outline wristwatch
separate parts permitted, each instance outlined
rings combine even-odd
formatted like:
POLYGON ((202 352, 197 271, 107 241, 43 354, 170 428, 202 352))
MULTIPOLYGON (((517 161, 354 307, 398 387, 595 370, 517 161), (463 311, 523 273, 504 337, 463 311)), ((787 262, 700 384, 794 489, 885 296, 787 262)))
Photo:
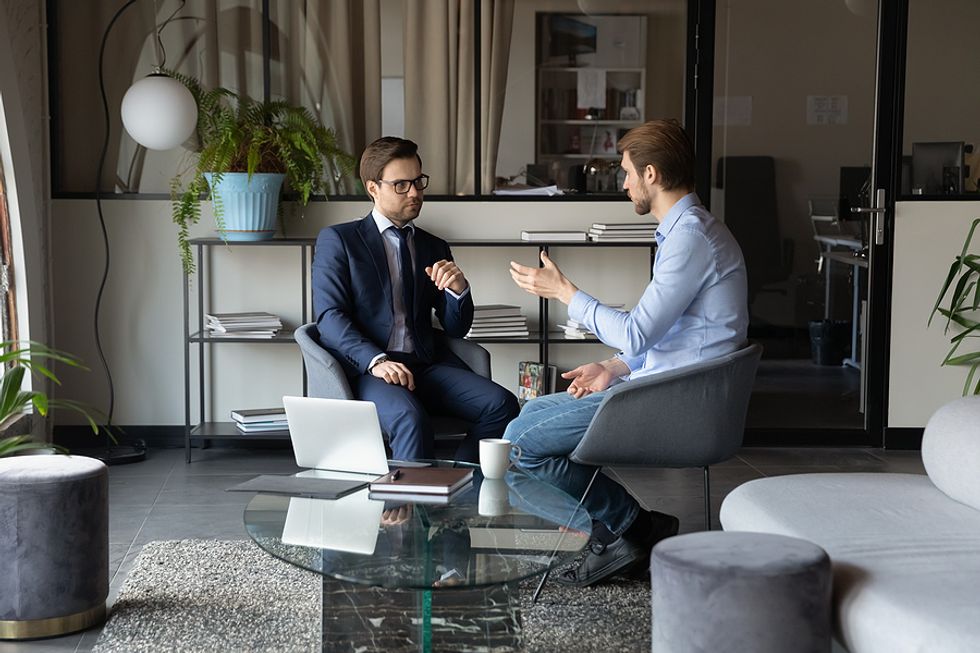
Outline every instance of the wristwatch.
POLYGON ((386 362, 390 360, 387 354, 383 354, 375 360, 373 364, 372 363, 368 369, 369 373, 373 368, 382 363, 386 362))

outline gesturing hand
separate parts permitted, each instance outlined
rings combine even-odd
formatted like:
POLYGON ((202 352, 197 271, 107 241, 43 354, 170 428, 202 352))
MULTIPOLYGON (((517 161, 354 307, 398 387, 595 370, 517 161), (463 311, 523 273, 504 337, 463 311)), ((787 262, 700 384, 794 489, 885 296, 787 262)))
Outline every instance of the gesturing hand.
POLYGON ((468 284, 462 272, 455 262, 449 261, 444 259, 437 262, 430 266, 425 268, 425 272, 434 283, 439 290, 444 290, 448 288, 458 295, 460 294, 467 288, 468 284))
POLYGON ((382 379, 390 384, 395 384, 403 386, 412 391, 415 389, 414 378, 413 374, 404 364, 389 360, 379 363, 370 369, 370 373, 374 376, 382 379))
POLYGON ((540 254, 543 267, 539 268, 524 266, 512 261, 510 265, 510 273, 514 281, 519 287, 532 294, 546 298, 555 298, 568 305, 578 288, 568 280, 550 258, 545 251, 540 254))
POLYGON ((577 399, 607 389, 618 375, 599 362, 593 362, 578 367, 562 374, 562 378, 573 380, 566 392, 577 399))

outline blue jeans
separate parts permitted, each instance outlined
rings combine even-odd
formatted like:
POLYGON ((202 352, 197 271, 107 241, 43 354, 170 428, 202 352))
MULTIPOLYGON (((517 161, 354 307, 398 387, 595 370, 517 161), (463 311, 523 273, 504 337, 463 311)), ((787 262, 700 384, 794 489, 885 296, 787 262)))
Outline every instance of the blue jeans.
MULTIPOLYGON (((507 426, 503 437, 521 448, 521 457, 516 463, 529 474, 555 486, 577 499, 582 497, 597 468, 571 461, 568 456, 578 445, 604 397, 605 392, 598 392, 577 400, 564 392, 537 398, 526 404, 518 417, 507 426)), ((632 524, 640 510, 639 504, 621 485, 599 472, 583 505, 594 519, 599 521, 618 537, 632 524)))

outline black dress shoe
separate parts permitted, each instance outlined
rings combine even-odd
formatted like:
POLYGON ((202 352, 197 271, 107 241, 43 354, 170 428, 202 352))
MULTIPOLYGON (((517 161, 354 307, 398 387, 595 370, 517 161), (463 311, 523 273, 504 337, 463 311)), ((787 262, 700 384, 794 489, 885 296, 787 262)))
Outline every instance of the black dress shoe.
POLYGON ((642 537, 643 541, 647 548, 647 554, 644 559, 637 562, 624 572, 629 578, 640 579, 648 578, 650 553, 654 545, 662 540, 677 535, 679 528, 679 521, 677 517, 667 514, 653 511, 648 513, 641 513, 640 517, 647 517, 649 525, 642 537))

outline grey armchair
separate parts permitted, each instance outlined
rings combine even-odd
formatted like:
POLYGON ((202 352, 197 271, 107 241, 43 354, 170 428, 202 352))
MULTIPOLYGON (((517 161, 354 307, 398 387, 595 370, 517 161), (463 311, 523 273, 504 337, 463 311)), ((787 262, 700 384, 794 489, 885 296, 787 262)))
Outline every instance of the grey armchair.
POLYGON ((704 472, 705 528, 711 530, 709 466, 732 457, 741 446, 750 395, 763 347, 757 344, 750 344, 732 354, 628 382, 610 389, 592 420, 586 433, 570 457, 575 462, 598 466, 620 464, 624 465, 679 468, 702 467, 704 472))
MULTIPOLYGON (((295 338, 301 350, 305 364, 308 388, 306 393, 311 397, 342 399, 355 399, 342 367, 330 353, 321 345, 316 323, 308 323, 295 330, 295 338)), ((450 338, 440 331, 436 331, 436 346, 445 346, 457 356, 474 372, 487 378, 491 378, 490 353, 477 343, 461 339, 450 338)), ((449 416, 432 415, 436 439, 457 439, 463 437, 470 426, 469 422, 449 416)))

